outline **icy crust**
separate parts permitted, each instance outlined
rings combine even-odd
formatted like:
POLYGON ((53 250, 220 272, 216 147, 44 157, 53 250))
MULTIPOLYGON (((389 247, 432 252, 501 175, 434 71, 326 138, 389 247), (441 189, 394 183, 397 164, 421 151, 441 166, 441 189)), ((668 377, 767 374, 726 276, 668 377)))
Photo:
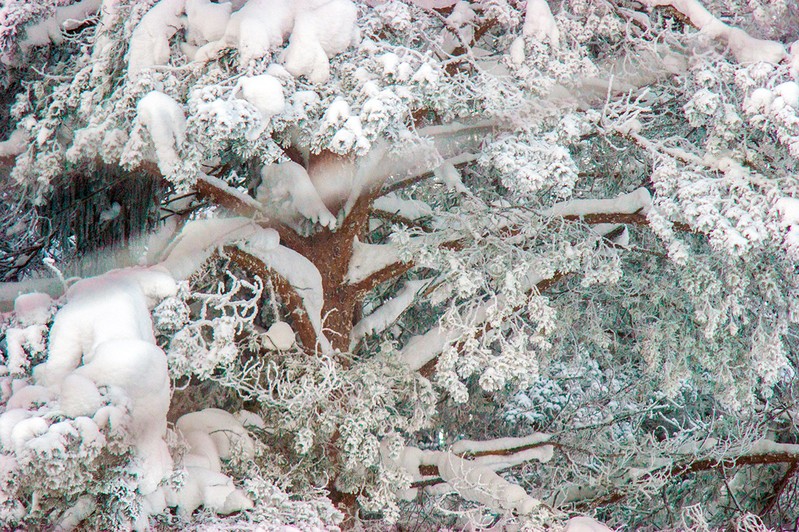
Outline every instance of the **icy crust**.
POLYGON ((135 78, 145 69, 168 63, 170 54, 169 41, 180 30, 184 29, 188 39, 180 47, 190 60, 205 61, 214 57, 226 48, 234 48, 238 51, 240 65, 245 66, 251 62, 265 57, 281 47, 288 38, 289 43, 281 55, 287 71, 296 77, 305 76, 313 83, 324 83, 329 77, 329 58, 347 49, 357 38, 357 8, 350 0, 250 0, 245 3, 214 3, 209 0, 161 0, 154 5, 140 21, 131 38, 128 61, 128 76, 135 78))
MULTIPOLYGON (((108 434, 115 434, 131 446, 133 461, 128 469, 135 479, 135 489, 144 504, 140 517, 129 525, 137 529, 147 529, 149 515, 162 512, 168 506, 177 507, 179 513, 186 516, 200 506, 224 514, 253 507, 251 502, 221 470, 221 460, 229 459, 234 451, 244 460, 254 457, 255 447, 242 422, 257 426, 263 425, 257 415, 245 412, 237 416, 215 409, 184 415, 176 424, 189 449, 183 460, 185 482, 178 488, 166 482, 176 471, 167 443, 167 417, 171 394, 166 355, 155 343, 150 311, 160 301, 177 293, 177 284, 171 276, 156 268, 130 268, 79 281, 69 289, 50 329, 46 361, 33 369, 33 383, 23 378, 0 377, 3 407, 0 417, 0 459, 11 469, 41 467, 65 453, 70 442, 78 442, 86 461, 98 456, 107 443, 108 434)), ((43 350, 42 332, 51 316, 53 301, 45 294, 28 294, 16 298, 17 322, 26 326, 17 336, 33 336, 43 350)), ((66 529, 76 526, 96 509, 93 497, 84 497, 62 516, 59 526, 66 529)), ((11 353, 1 373, 23 373, 24 364, 11 353)))

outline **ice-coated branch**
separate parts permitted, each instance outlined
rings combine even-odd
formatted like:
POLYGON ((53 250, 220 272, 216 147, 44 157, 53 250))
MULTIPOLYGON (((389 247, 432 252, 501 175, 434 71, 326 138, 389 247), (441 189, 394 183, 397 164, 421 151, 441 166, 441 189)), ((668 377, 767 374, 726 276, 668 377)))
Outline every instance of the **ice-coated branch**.
POLYGON ((691 24, 703 33, 729 47, 736 59, 742 63, 755 63, 761 61, 776 64, 780 62, 787 54, 784 46, 779 42, 754 38, 741 29, 727 25, 709 12, 698 0, 644 0, 645 4, 651 7, 662 6, 669 6, 687 18, 691 24))

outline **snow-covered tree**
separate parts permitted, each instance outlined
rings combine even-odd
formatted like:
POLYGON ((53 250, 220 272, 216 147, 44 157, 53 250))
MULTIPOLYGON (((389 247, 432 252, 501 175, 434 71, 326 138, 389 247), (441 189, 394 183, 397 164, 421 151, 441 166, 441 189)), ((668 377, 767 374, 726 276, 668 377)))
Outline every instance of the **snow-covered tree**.
POLYGON ((609 527, 761 530, 785 525, 799 513, 799 269, 799 7, 785 0, 507 0, 455 1, 247 0, 7 0, 0 10, 0 180, 0 523, 7 527, 258 529, 291 525, 301 528, 491 526, 557 530, 605 530, 609 527))

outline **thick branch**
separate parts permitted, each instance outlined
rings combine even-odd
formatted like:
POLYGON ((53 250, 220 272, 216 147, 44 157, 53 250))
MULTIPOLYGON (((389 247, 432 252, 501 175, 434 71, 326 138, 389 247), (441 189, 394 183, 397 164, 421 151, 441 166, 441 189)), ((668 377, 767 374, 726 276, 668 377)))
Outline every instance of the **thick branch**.
POLYGON ((238 266, 254 275, 258 275, 262 278, 271 280, 277 292, 281 297, 286 308, 292 309, 290 316, 293 324, 293 328, 297 333, 303 345, 308 349, 314 349, 317 342, 317 336, 313 325, 306 311, 301 297, 286 279, 267 267, 264 262, 251 254, 233 246, 224 247, 226 253, 238 266))

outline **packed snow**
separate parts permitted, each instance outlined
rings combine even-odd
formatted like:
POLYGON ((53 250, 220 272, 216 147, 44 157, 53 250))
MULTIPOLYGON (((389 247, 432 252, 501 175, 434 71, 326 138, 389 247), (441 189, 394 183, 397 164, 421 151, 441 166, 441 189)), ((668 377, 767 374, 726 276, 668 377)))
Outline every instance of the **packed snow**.
POLYGON ((268 330, 262 336, 262 343, 267 349, 275 351, 284 351, 292 348, 296 341, 296 336, 290 325, 285 322, 279 321, 272 324, 268 330))
MULTIPOLYGON (((220 460, 229 459, 234 450, 246 459, 254 457, 254 444, 241 421, 256 426, 264 424, 253 414, 247 413, 237 416, 215 409, 183 415, 175 424, 189 446, 184 461, 186 480, 180 489, 161 483, 174 472, 173 459, 167 446, 167 418, 171 394, 166 355, 155 343, 150 311, 157 302, 176 293, 177 285, 171 276, 156 268, 129 268, 82 280, 70 287, 51 327, 46 361, 33 369, 34 385, 18 379, 2 393, 7 407, 0 418, 0 444, 4 454, 11 452, 18 461, 60 445, 62 437, 79 427, 83 444, 105 445, 101 429, 125 430, 134 451, 135 490, 146 500, 144 512, 131 526, 139 530, 146 528, 148 514, 162 512, 167 505, 177 507, 180 515, 188 515, 201 505, 215 512, 224 514, 252 507, 252 502, 220 470, 220 460), (68 418, 66 422, 53 423, 50 410, 68 418)), ((50 318, 53 302, 48 295, 35 293, 19 296, 16 303, 21 322, 28 325, 23 332, 42 327, 50 318)), ((94 502, 84 501, 65 514, 59 523, 62 527, 80 522, 93 508, 94 502)))
POLYGON ((337 221, 323 201, 304 167, 292 161, 287 162, 265 165, 261 171, 262 181, 256 192, 256 199, 263 204, 273 205, 278 208, 278 214, 285 219, 290 221, 298 215, 308 219, 330 229, 335 229, 337 221))
POLYGON ((323 1, 319 0, 250 0, 245 3, 213 2, 209 0, 160 0, 141 19, 131 38, 128 60, 128 74, 133 79, 146 69, 168 64, 170 54, 169 42, 179 30, 185 30, 187 40, 180 47, 190 60, 203 61, 214 57, 227 47, 237 49, 239 61, 243 66, 279 50, 288 38, 288 45, 280 54, 287 70, 294 76, 304 76, 314 83, 324 83, 329 78, 329 58, 344 51, 359 38, 356 24, 357 8, 348 0, 323 1))
POLYGON ((729 47, 736 59, 740 62, 746 64, 763 61, 777 65, 787 54, 784 46, 779 42, 754 38, 739 28, 731 27, 714 16, 696 0, 645 0, 645 4, 652 6, 670 6, 687 17, 693 25, 710 38, 719 40, 729 47))
MULTIPOLYGON (((525 36, 533 37, 542 42, 548 42, 554 47, 558 47, 560 38, 558 27, 546 0, 528 0, 525 15, 523 30, 525 36)), ((519 59, 516 56, 515 61, 520 63, 519 59)))
POLYGON ((180 160, 178 152, 180 146, 186 141, 186 119, 180 104, 168 95, 157 91, 152 91, 143 97, 138 104, 138 119, 148 132, 153 143, 159 169, 164 175, 170 175, 180 160))

